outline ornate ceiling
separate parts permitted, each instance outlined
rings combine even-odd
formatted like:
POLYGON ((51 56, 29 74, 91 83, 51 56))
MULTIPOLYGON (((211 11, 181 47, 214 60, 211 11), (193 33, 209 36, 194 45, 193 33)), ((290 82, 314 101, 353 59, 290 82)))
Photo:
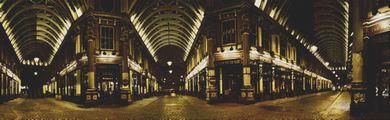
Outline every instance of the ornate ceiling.
MULTIPOLYGON (((289 24, 290 7, 292 4, 292 2, 298 2, 293 0, 255 0, 255 6, 256 6, 267 14, 281 25, 286 28, 287 31, 291 32, 291 35, 295 38, 301 43, 309 50, 325 65, 331 67, 335 67, 344 66, 346 61, 348 37, 348 8, 349 10, 348 2, 339 0, 314 0, 314 32, 313 39, 307 38, 303 36, 311 36, 304 33, 300 33, 294 28, 289 24)), ((309 7, 308 5, 303 7, 309 7)))
MULTIPOLYGON (((41 64, 49 64, 55 55, 72 23, 86 11, 91 4, 89 0, 2 0, 0 3, 0 21, 8 36, 16 52, 20 62, 25 63, 31 61, 35 58, 40 58, 41 64)), ((127 12, 130 16, 130 20, 134 26, 152 55, 158 60, 157 54, 160 49, 167 46, 177 46, 183 53, 180 57, 185 60, 193 44, 199 28, 203 20, 205 10, 199 2, 199 0, 132 0, 125 2, 129 6, 127 12)), ((316 0, 314 6, 316 11, 314 15, 315 17, 314 40, 307 41, 302 34, 298 32, 288 25, 289 10, 293 1, 287 0, 255 0, 254 5, 267 14, 290 32, 292 36, 302 43, 310 50, 317 45, 319 50, 312 52, 323 64, 340 65, 344 65, 346 58, 346 51, 348 35, 348 7, 347 3, 342 1, 316 0)))
POLYGON ((2 0, 0 3, 0 21, 8 36, 15 50, 20 62, 25 63, 31 62, 35 59, 39 58, 39 65, 46 65, 50 63, 61 44, 72 22, 76 20, 86 10, 85 5, 85 1, 52 0, 2 0))
POLYGON ((140 0, 135 3, 135 7, 128 12, 131 14, 131 21, 134 25, 139 34, 147 47, 156 60, 158 60, 156 53, 161 48, 166 46, 171 45, 179 47, 184 53, 182 57, 184 61, 189 52, 194 41, 198 30, 202 22, 204 15, 204 10, 200 4, 198 0, 154 0, 150 1, 146 0, 140 0))
POLYGON ((315 44, 320 48, 318 51, 324 58, 331 63, 332 67, 344 66, 347 59, 347 53, 348 47, 347 49, 348 39, 348 18, 349 20, 348 11, 349 9, 348 2, 344 1, 336 0, 316 0, 314 5, 315 11, 314 16, 315 20, 314 29, 315 44))

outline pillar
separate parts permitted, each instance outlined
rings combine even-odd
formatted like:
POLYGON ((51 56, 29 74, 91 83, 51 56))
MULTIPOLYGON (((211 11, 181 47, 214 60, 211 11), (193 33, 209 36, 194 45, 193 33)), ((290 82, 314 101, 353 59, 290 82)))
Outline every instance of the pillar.
POLYGON ((131 92, 130 89, 129 72, 128 60, 129 56, 129 45, 127 41, 122 41, 121 47, 122 59, 122 73, 120 97, 120 99, 123 104, 127 104, 132 102, 131 92))
POLYGON ((351 101, 350 108, 351 112, 359 111, 365 106, 366 100, 366 92, 365 94, 367 87, 362 83, 364 83, 363 74, 363 60, 364 62, 363 55, 363 49, 364 45, 363 38, 363 29, 362 24, 363 22, 361 18, 362 14, 360 10, 360 1, 351 1, 352 5, 351 4, 352 9, 351 14, 352 12, 352 30, 354 33, 353 39, 352 54, 352 85, 350 92, 351 96, 351 101))
POLYGON ((215 63, 214 48, 214 44, 215 40, 212 38, 208 38, 210 39, 204 38, 207 39, 208 57, 207 75, 206 88, 206 101, 209 103, 215 103, 217 99, 216 78, 215 80, 215 63))
POLYGON ((95 42, 93 39, 89 39, 88 42, 88 88, 86 94, 85 104, 88 106, 96 105, 98 101, 98 93, 95 84, 95 70, 96 72, 95 63, 95 42))
POLYGON ((243 85, 241 89, 241 91, 240 102, 245 104, 254 102, 254 92, 253 88, 251 84, 251 68, 249 62, 250 61, 249 56, 250 45, 249 44, 249 33, 245 31, 245 32, 242 33, 242 46, 243 50, 242 55, 243 76, 243 85))

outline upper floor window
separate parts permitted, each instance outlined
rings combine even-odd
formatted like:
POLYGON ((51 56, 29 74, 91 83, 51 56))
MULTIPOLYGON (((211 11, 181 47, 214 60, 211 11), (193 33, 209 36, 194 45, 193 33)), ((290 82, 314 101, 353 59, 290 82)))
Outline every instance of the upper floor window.
POLYGON ((109 50, 113 50, 114 48, 114 28, 112 27, 106 26, 102 26, 100 30, 100 37, 101 41, 100 45, 101 49, 109 50))
POLYGON ((222 24, 222 44, 234 43, 235 41, 235 20, 226 20, 228 21, 223 21, 222 24))

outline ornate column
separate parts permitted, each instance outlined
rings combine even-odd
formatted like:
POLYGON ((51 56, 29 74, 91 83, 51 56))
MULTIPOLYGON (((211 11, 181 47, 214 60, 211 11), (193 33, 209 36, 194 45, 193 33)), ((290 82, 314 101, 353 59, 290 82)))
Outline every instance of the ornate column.
POLYGON ((206 87, 206 100, 208 103, 212 103, 216 102, 217 98, 216 80, 215 77, 215 65, 214 46, 215 40, 212 38, 207 39, 206 37, 207 40, 208 56, 207 76, 206 87))
MULTIPOLYGON (((128 37, 128 32, 125 30, 123 32, 122 30, 121 41, 121 46, 120 46, 122 58, 122 76, 120 96, 120 99, 123 104, 128 104, 132 102, 131 91, 130 92, 129 69, 130 69, 128 65, 129 54, 129 50, 128 37)), ((126 29, 127 28, 122 28, 122 29, 126 29)))
POLYGON ((249 38, 250 24, 249 17, 250 17, 248 12, 246 9, 248 8, 243 8, 242 23, 243 23, 242 28, 243 31, 241 35, 241 41, 243 51, 242 52, 242 56, 243 76, 243 85, 241 89, 240 102, 246 104, 253 103, 254 101, 254 92, 253 88, 251 84, 251 75, 250 58, 250 51, 249 38))
POLYGON ((85 105, 89 106, 96 105, 98 102, 98 94, 95 83, 95 73, 96 69, 95 64, 95 42, 96 38, 95 31, 95 21, 94 19, 90 19, 88 22, 87 29, 88 48, 87 54, 88 56, 88 87, 85 98, 85 105))
POLYGON ((242 46, 243 50, 242 55, 243 75, 243 85, 241 89, 241 91, 240 102, 245 103, 250 103, 254 101, 253 93, 253 89, 251 83, 251 77, 250 72, 251 74, 251 68, 249 62, 250 61, 249 56, 249 48, 250 50, 249 41, 249 33, 245 31, 245 32, 242 33, 242 46))

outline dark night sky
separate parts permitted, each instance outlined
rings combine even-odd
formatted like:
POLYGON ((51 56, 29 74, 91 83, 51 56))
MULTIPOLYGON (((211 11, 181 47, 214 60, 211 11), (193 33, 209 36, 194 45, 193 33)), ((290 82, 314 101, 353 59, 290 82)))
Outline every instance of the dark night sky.
POLYGON ((290 25, 291 25, 306 36, 310 38, 312 38, 314 34, 314 5, 314 0, 291 0, 292 4, 291 5, 290 11, 291 10, 289 19, 290 25))

